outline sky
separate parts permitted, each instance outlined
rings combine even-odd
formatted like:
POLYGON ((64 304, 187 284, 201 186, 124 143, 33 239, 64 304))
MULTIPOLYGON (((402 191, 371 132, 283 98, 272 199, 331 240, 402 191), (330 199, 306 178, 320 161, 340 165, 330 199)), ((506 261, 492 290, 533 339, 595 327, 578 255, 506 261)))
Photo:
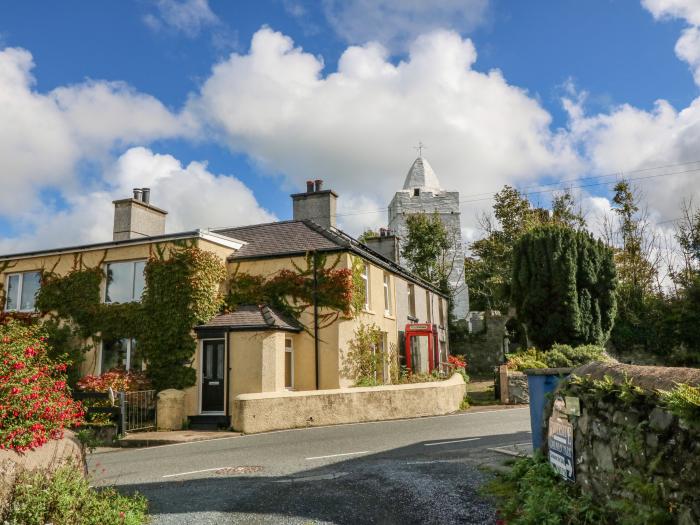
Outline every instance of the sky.
POLYGON ((547 207, 554 192, 570 187, 585 210, 592 229, 610 210, 611 187, 620 176, 633 180, 647 197, 650 218, 659 228, 670 227, 682 200, 700 196, 700 0, 509 0, 261 0, 253 2, 214 0, 129 0, 106 2, 0 1, 0 253, 111 240, 112 200, 129 196, 133 187, 152 187, 152 203, 169 211, 167 231, 242 225, 291 218, 290 193, 303 190, 305 180, 319 178, 340 194, 338 224, 352 235, 387 224, 386 208, 417 154, 414 148, 420 141, 444 188, 460 192, 464 240, 479 238, 478 215, 491 207, 493 194, 507 183, 529 193, 535 204, 547 207))

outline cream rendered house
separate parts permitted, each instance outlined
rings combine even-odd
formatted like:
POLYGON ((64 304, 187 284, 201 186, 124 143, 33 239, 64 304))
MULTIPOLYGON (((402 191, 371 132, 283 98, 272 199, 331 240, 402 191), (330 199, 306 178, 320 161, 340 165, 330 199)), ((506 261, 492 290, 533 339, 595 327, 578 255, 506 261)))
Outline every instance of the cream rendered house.
MULTIPOLYGON (((166 212, 152 205, 148 189, 135 190, 133 198, 115 201, 114 240, 103 243, 0 256, 0 280, 4 285, 6 311, 32 312, 42 271, 52 270, 60 275, 70 272, 78 260, 86 267, 101 265, 107 278, 101 287, 104 302, 138 302, 144 287, 143 265, 155 249, 168 251, 185 240, 201 249, 213 252, 225 263, 229 276, 241 272, 268 277, 282 270, 304 265, 308 254, 321 253, 338 268, 352 268, 354 261, 360 261, 367 300, 362 312, 354 318, 340 317, 329 325, 315 329, 313 308, 306 309, 298 320, 288 318, 264 304, 242 305, 233 313, 222 314, 192 329, 198 343, 192 365, 197 371, 195 385, 186 391, 186 413, 196 421, 210 420, 229 425, 235 396, 244 393, 277 392, 343 388, 352 382, 342 374, 344 355, 359 323, 375 323, 383 333, 383 345, 399 350, 401 363, 406 363, 403 336, 407 323, 420 323, 434 327, 439 342, 433 366, 447 360, 447 297, 402 267, 391 258, 369 248, 336 228, 335 215, 337 195, 331 190, 322 190, 322 181, 308 182, 306 192, 293 195, 293 220, 223 229, 165 234, 166 212)), ((83 374, 98 374, 115 367, 130 369, 147 367, 138 360, 137 340, 101 341, 87 356, 82 369, 83 374)), ((415 344, 411 352, 415 371, 428 371, 427 346, 415 344)))

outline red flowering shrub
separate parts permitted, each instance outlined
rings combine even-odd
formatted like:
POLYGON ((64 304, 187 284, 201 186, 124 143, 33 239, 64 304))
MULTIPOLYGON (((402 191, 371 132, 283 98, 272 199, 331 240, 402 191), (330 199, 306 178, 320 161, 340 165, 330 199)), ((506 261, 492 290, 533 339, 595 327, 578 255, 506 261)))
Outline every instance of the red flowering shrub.
POLYGON ((110 387, 115 391, 131 391, 148 390, 152 388, 151 382, 143 372, 133 371, 127 371, 119 369, 112 369, 98 376, 92 375, 86 376, 79 380, 76 385, 78 389, 85 391, 98 392, 107 392, 110 387))
POLYGON ((79 425, 82 421, 83 411, 80 403, 73 401, 66 384, 66 364, 53 362, 47 357, 48 346, 39 326, 29 326, 13 321, 0 326, 0 449, 8 449, 23 451, 40 447, 51 439, 61 439, 65 427, 79 425))
POLYGON ((456 368, 461 368, 466 369, 467 364, 465 360, 459 357, 454 355, 450 355, 449 357, 448 355, 448 362, 456 368))

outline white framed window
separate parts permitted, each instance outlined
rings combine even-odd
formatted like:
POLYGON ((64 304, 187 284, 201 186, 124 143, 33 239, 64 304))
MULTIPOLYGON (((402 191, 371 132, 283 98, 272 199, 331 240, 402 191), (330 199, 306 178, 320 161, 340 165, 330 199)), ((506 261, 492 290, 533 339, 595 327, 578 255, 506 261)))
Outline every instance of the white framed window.
POLYGON ((292 339, 286 338, 285 341, 285 388, 290 389, 290 390, 294 388, 294 360, 293 343, 292 339))
POLYGON ((432 310, 432 296, 428 290, 426 290, 426 315, 427 313, 426 319, 428 323, 432 324, 432 317, 433 319, 432 310))
POLYGON ((35 300, 41 284, 41 272, 37 271, 32 271, 28 272, 16 273, 7 275, 6 282, 6 298, 4 307, 6 311, 11 311, 30 312, 35 310, 35 300))
POLYGON ((382 380, 385 385, 391 382, 390 371, 389 353, 388 352, 389 348, 388 343, 388 332, 382 332, 381 349, 383 353, 382 365, 382 380))
POLYGON ((137 350, 137 343, 135 339, 124 338, 124 339, 107 340, 102 342, 101 346, 100 369, 100 374, 113 369, 128 370, 143 370, 143 361, 137 350))
POLYGON ((139 261, 115 262, 106 264, 106 272, 107 278, 105 290, 105 303, 118 303, 139 302, 145 287, 145 280, 144 273, 146 261, 141 260, 139 261))
POLYGON ((408 296, 409 316, 415 319, 416 315, 415 292, 415 288, 414 284, 408 284, 407 288, 408 292, 408 296))
POLYGON ((364 310, 369 311, 370 309, 370 286, 369 282, 370 268, 369 264, 366 261, 363 266, 363 270, 361 276, 363 281, 364 287, 364 300, 365 298, 364 310))
POLYGON ((391 285, 391 277, 388 272, 384 272, 383 279, 384 304, 385 315, 392 315, 392 308, 391 285))
POLYGON ((441 327, 444 327, 445 323, 444 322, 444 303, 442 297, 440 297, 439 300, 439 322, 441 327))

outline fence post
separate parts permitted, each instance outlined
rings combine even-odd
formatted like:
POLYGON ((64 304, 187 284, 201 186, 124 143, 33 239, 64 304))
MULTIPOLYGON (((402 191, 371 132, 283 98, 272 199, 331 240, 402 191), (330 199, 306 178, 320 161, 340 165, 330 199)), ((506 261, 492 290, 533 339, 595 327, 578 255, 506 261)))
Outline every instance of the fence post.
POLYGON ((125 392, 119 392, 120 407, 121 435, 126 434, 126 397, 125 392))

